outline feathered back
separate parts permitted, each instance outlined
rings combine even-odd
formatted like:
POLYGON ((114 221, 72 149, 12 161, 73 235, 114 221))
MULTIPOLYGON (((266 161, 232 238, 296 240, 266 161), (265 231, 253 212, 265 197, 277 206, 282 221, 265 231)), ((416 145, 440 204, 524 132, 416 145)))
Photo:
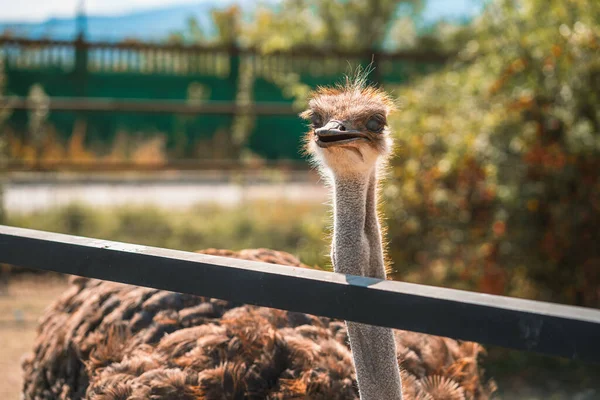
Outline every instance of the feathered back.
MULTIPOLYGON (((74 277, 68 290, 46 312, 41 322, 33 353, 27 356, 24 361, 24 399, 96 399, 100 400, 177 399, 357 399, 357 389, 344 322, 305 314, 231 303, 225 301, 83 278, 74 277)), ((487 399, 494 387, 482 384, 477 358, 482 351, 480 345, 397 330, 398 356, 401 361, 406 399, 487 399)), ((202 253, 295 266, 306 266, 290 254, 264 249, 233 251, 209 249, 202 253)))

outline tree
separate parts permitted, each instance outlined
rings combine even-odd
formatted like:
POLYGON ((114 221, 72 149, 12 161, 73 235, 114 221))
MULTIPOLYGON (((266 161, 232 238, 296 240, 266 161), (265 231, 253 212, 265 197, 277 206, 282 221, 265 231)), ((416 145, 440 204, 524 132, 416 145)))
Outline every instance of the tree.
POLYGON ((374 0, 370 1, 352 0, 341 2, 337 0, 283 0, 277 8, 258 8, 254 16, 243 27, 240 38, 245 45, 254 45, 266 52, 289 49, 298 46, 309 46, 326 49, 358 51, 372 49, 381 49, 392 31, 391 27, 401 14, 417 13, 422 7, 422 0, 374 0))
POLYGON ((423 78, 414 85, 397 90, 403 109, 393 121, 400 144, 392 166, 392 178, 385 190, 392 258, 396 263, 396 274, 410 280, 506 294, 596 307, 600 307, 600 230, 600 42, 600 3, 594 0, 569 1, 551 0, 499 0, 489 5, 483 15, 466 28, 472 39, 466 43, 457 61, 442 72, 423 78))

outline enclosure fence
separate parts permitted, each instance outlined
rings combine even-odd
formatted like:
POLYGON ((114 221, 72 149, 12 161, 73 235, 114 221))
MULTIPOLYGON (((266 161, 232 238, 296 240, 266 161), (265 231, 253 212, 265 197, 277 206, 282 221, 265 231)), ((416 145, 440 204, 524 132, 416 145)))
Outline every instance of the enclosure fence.
POLYGON ((253 47, 245 48, 232 45, 214 44, 147 43, 135 41, 111 42, 87 41, 82 38, 73 41, 67 40, 34 39, 0 36, 0 46, 9 64, 19 68, 51 67, 69 69, 81 66, 92 71, 182 74, 204 74, 225 77, 231 73, 230 58, 238 56, 250 57, 257 73, 269 73, 269 69, 292 68, 299 72, 308 72, 314 75, 330 75, 346 68, 348 60, 365 59, 382 69, 375 74, 390 74, 394 68, 394 62, 405 61, 432 64, 446 63, 451 54, 438 51, 424 50, 411 50, 388 52, 369 49, 361 51, 344 51, 334 48, 328 49, 305 46, 299 46, 285 50, 265 52, 253 47))
POLYGON ((92 42, 82 39, 70 41, 0 37, 0 57, 6 76, 6 96, 0 99, 0 108, 7 107, 14 111, 6 124, 19 137, 28 138, 28 115, 42 105, 49 110, 46 125, 51 126, 57 138, 66 141, 81 121, 86 121, 86 140, 107 148, 118 133, 159 132, 165 136, 166 150, 176 158, 194 158, 196 152, 212 148, 221 135, 237 131, 236 136, 247 138, 242 145, 264 159, 300 159, 298 151, 305 126, 297 116, 300 96, 296 90, 300 86, 304 88, 335 84, 346 73, 371 64, 373 71, 369 76, 371 81, 383 84, 401 85, 419 76, 441 69, 452 55, 436 51, 408 51, 388 52, 372 50, 348 51, 310 47, 297 47, 287 50, 266 53, 256 48, 243 48, 231 45, 199 45, 128 42, 92 42), (47 103, 39 104, 29 98, 34 84, 48 95, 47 103))
POLYGON ((159 289, 217 298, 237 302, 275 308, 448 337, 596 363, 600 363, 600 310, 569 306, 413 284, 235 259, 11 227, 0 225, 0 262, 21 266, 159 289))

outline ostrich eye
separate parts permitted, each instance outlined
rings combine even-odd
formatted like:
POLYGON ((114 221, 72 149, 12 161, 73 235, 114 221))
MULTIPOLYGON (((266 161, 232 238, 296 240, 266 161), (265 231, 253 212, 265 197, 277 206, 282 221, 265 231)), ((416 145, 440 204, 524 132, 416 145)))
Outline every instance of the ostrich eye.
POLYGON ((314 128, 318 128, 323 126, 323 122, 322 117, 318 114, 317 113, 313 113, 311 117, 312 124, 314 128))
POLYGON ((378 133, 382 131, 384 127, 384 122, 381 118, 377 117, 371 117, 366 124, 366 128, 370 131, 378 133))

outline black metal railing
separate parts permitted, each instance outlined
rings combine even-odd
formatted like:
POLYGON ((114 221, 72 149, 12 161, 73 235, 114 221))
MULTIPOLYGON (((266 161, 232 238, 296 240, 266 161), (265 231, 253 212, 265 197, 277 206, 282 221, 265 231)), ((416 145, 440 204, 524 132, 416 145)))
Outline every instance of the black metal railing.
POLYGON ((600 363, 600 310, 570 306, 391 281, 228 258, 10 227, 0 225, 0 262, 22 266, 160 289, 218 298, 236 302, 252 304, 443 336, 591 362, 600 363))

